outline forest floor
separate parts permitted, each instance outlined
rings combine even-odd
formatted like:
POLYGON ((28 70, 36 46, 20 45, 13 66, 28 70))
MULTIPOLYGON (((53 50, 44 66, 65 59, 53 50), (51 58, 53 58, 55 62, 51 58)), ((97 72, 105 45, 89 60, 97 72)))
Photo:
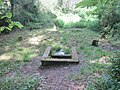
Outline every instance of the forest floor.
POLYGON ((21 31, 17 31, 5 36, 0 35, 0 90, 13 90, 17 87, 17 90, 35 90, 83 90, 87 88, 89 90, 91 83, 96 81, 96 78, 99 78, 110 64, 108 60, 111 55, 112 55, 114 50, 116 50, 120 49, 119 47, 113 47, 107 40, 101 39, 98 47, 91 46, 91 44, 92 40, 100 38, 99 34, 95 32, 85 29, 78 29, 74 28, 68 29, 59 29, 53 28, 51 29, 44 29, 28 31, 29 30, 21 31), (76 47, 79 57, 80 63, 78 64, 67 63, 61 64, 59 63, 41 67, 41 57, 43 54, 46 47, 50 45, 54 47, 54 46, 69 47, 76 47), (22 37, 22 41, 18 41, 18 37, 22 37), (35 89, 30 89, 33 88, 35 89))

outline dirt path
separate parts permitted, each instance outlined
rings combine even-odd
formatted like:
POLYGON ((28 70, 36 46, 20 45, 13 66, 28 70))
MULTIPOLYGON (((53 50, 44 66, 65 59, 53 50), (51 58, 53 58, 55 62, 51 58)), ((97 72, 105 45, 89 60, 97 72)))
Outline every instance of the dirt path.
POLYGON ((40 87, 43 88, 40 90, 44 90, 42 89, 47 90, 83 90, 84 86, 83 88, 83 85, 78 85, 73 82, 74 81, 67 80, 67 76, 68 78, 69 76, 78 72, 79 72, 79 69, 81 64, 77 65, 74 65, 71 64, 67 65, 62 65, 55 67, 50 67, 44 68, 41 70, 39 70, 40 74, 45 78, 41 81, 41 83, 40 87))
POLYGON ((42 57, 35 57, 37 58, 33 58, 30 63, 25 66, 21 68, 20 72, 25 75, 29 74, 32 75, 32 74, 37 75, 43 78, 41 79, 40 84, 41 85, 38 85, 36 90, 84 90, 86 83, 86 81, 84 80, 80 80, 82 81, 78 83, 80 84, 75 83, 75 82, 68 79, 69 76, 75 74, 75 73, 79 73, 80 67, 81 67, 85 64, 84 63, 82 60, 82 56, 80 59, 81 62, 78 64, 67 63, 61 64, 57 63, 56 65, 45 66, 43 67, 39 67, 41 62, 40 63, 40 58, 42 57))
POLYGON ((67 65, 67 63, 61 64, 57 63, 56 65, 45 66, 42 68, 41 68, 38 70, 40 74, 43 78, 40 82, 40 86, 39 86, 41 90, 82 90, 84 89, 84 85, 82 85, 86 83, 81 83, 81 86, 80 84, 78 85, 74 82, 70 80, 68 80, 68 78, 71 74, 72 75, 76 73, 79 73, 79 70, 82 65, 83 67, 83 63, 81 59, 81 63, 77 64, 72 64, 68 63, 67 65))

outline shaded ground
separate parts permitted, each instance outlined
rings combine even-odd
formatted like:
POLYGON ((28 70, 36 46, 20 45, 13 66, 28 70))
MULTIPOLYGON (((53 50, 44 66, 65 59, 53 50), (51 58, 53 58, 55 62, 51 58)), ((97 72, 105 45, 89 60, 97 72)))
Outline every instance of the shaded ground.
POLYGON ((99 35, 96 33, 86 29, 70 29, 56 30, 56 28, 52 28, 54 29, 47 29, 30 31, 28 32, 27 30, 23 32, 24 31, 15 34, 15 33, 5 36, 3 36, 0 40, 0 47, 1 45, 0 52, 0 72, 1 79, 0 86, 1 90, 5 90, 7 85, 9 89, 7 90, 11 90, 11 88, 16 88, 17 85, 18 90, 21 90, 27 86, 28 90, 34 90, 30 88, 34 88, 36 90, 83 90, 88 87, 90 82, 94 80, 102 74, 106 66, 110 64, 107 63, 107 58, 104 58, 111 56, 112 52, 112 50, 117 50, 106 43, 102 42, 100 47, 96 47, 91 46, 92 39, 99 38, 99 35), (80 63, 78 64, 56 64, 54 63, 49 66, 47 66, 41 67, 41 61, 40 63, 41 56, 48 45, 55 46, 68 47, 75 46, 79 55, 79 57, 80 63), (23 41, 17 41, 17 37, 19 36, 23 36, 23 41), (5 81, 6 79, 7 81, 9 77, 9 82, 5 81), (8 83, 11 83, 11 86, 8 85, 8 83), (103 50, 101 47, 104 47, 103 50), (105 48, 108 47, 109 45, 109 48, 105 48), (35 78, 34 80, 32 79, 35 78))
MULTIPOLYGON (((78 72, 79 72, 80 67, 83 66, 82 63, 78 65, 74 64, 61 64, 61 65, 59 64, 55 65, 45 66, 41 68, 36 68, 36 70, 34 70, 34 62, 31 67, 30 65, 30 71, 31 70, 37 72, 36 74, 38 74, 38 71, 41 77, 42 75, 42 78, 39 85, 37 87, 38 90, 40 89, 41 90, 83 90, 84 87, 86 83, 87 82, 83 80, 83 83, 81 79, 81 83, 78 84, 68 79, 69 75, 74 74, 78 72)), ((24 69, 21 71, 25 71, 27 70, 28 72, 28 69, 24 69)), ((28 68, 29 66, 25 67, 28 68)), ((87 76, 86 79, 87 81, 87 76)))

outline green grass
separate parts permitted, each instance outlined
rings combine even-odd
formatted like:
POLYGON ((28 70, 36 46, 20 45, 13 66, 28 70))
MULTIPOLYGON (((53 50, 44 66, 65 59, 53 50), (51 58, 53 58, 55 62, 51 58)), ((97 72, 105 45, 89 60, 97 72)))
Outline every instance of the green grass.
POLYGON ((66 54, 70 54, 71 53, 71 49, 67 47, 61 47, 57 45, 53 47, 52 50, 52 54, 54 54, 62 49, 63 49, 64 53, 66 54))
MULTIPOLYGON (((38 83, 39 79, 34 79, 32 75, 22 75, 18 73, 20 69, 21 68, 29 63, 32 58, 38 55, 42 55, 45 48, 46 48, 46 44, 44 43, 48 43, 42 41, 46 36, 43 38, 40 39, 42 40, 38 42, 41 43, 37 45, 33 43, 33 44, 30 42, 28 41, 34 38, 36 39, 36 37, 41 35, 41 36, 45 33, 42 29, 40 30, 35 30, 31 31, 27 30, 23 31, 19 31, 12 34, 6 36, 5 39, 3 36, 0 40, 0 80, 0 90, 16 90, 14 89, 21 90, 33 90, 33 86, 37 83, 38 83), (19 41, 16 39, 20 36, 24 37, 22 41, 19 41), (11 77, 8 76, 12 74, 13 73, 16 72, 15 76, 11 77)), ((35 78, 38 78, 36 77, 38 76, 34 75, 35 78)))
POLYGON ((39 86, 39 82, 41 78, 42 77, 38 77, 34 75, 35 76, 31 75, 26 75, 26 76, 19 74, 16 75, 16 76, 9 78, 10 77, 4 78, 0 81, 0 90, 33 90, 33 88, 37 88, 38 84, 39 86))
POLYGON ((25 65, 25 62, 15 61, 0 61, 0 77, 6 76, 5 75, 17 70, 24 65, 25 65))
POLYGON ((100 38, 98 33, 87 29, 69 28, 70 29, 60 29, 56 31, 52 31, 52 29, 44 29, 29 31, 28 30, 16 32, 15 34, 5 38, 6 39, 1 40, 0 46, 0 53, 2 57, 8 57, 0 60, 0 77, 2 77, 2 81, 0 81, 1 84, 0 87, 4 88, 2 90, 9 88, 8 90, 18 87, 18 90, 23 90, 21 89, 27 86, 27 87, 29 88, 25 90, 31 90, 29 87, 29 85, 26 85, 26 82, 30 82, 30 87, 33 88, 31 85, 36 85, 33 83, 36 83, 36 80, 31 83, 31 75, 27 78, 24 76, 20 74, 15 75, 13 78, 6 78, 6 75, 12 72, 19 72, 19 69, 30 62, 31 58, 35 57, 33 56, 38 56, 43 55, 43 53, 46 47, 50 45, 56 48, 65 48, 65 52, 70 52, 68 51, 70 50, 65 47, 72 48, 70 47, 75 47, 77 48, 77 52, 82 55, 83 62, 86 64, 80 68, 79 73, 74 74, 69 76, 69 79, 74 80, 79 80, 86 75, 94 75, 94 73, 99 73, 99 74, 103 73, 104 70, 106 66, 110 65, 108 64, 103 64, 98 62, 98 60, 104 56, 108 56, 108 57, 113 53, 102 49, 99 47, 97 47, 91 46, 92 40, 100 38), (16 37, 17 37, 22 35, 23 39, 22 41, 18 41, 16 37), (15 87, 14 85, 15 81, 20 83, 16 85, 15 87), (90 61, 95 61, 95 63, 91 63, 90 61), (11 83, 11 85, 8 84, 11 83))
MULTIPOLYGON (((82 57, 82 62, 80 62, 84 64, 80 66, 79 72, 71 75, 68 75, 68 79, 72 80, 78 83, 82 81, 83 78, 84 80, 84 77, 93 77, 90 79, 95 79, 94 76, 96 74, 100 75, 104 73, 105 70, 106 72, 106 68, 112 64, 106 62, 106 63, 99 62, 99 60, 103 57, 109 57, 114 53, 112 52, 108 52, 108 51, 103 49, 99 47, 95 47, 91 45, 92 41, 92 40, 97 39, 99 39, 99 34, 93 31, 86 29, 64 29, 59 31, 63 34, 61 34, 63 38, 62 37, 61 41, 64 46, 73 47, 71 46, 77 47, 77 52, 81 54, 83 58, 82 57)), ((91 87, 93 86, 89 86, 89 88, 91 87)))

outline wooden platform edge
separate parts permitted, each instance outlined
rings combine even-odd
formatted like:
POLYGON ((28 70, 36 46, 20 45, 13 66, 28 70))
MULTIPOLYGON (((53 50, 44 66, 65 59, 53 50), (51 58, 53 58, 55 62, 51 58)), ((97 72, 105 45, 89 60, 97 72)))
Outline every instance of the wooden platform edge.
POLYGON ((48 46, 45 50, 43 55, 42 58, 48 58, 48 57, 50 54, 52 47, 50 46, 48 46))
POLYGON ((77 52, 75 47, 72 47, 72 59, 79 62, 79 60, 77 52))
MULTIPOLYGON (((71 56, 73 56, 69 59, 61 59, 53 58, 49 58, 49 56, 51 52, 52 47, 50 46, 48 46, 45 50, 45 51, 42 57, 41 62, 68 62, 79 63, 80 61, 78 57, 78 55, 75 47, 72 47, 71 50, 72 51, 71 56)), ((69 55, 68 54, 68 56, 69 56, 69 55)))
POLYGON ((78 61, 77 60, 69 59, 54 59, 49 58, 41 60, 41 62, 74 62, 78 63, 78 61))

